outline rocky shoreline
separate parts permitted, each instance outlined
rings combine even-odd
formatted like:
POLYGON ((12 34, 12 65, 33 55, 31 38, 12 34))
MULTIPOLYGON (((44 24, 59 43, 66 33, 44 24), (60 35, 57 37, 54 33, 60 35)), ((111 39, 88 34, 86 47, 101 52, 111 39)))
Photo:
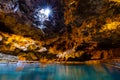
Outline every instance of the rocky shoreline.
POLYGON ((2 53, 0 53, 0 63, 3 62, 3 63, 6 62, 14 62, 18 61, 18 58, 16 56, 4 54, 2 53))
POLYGON ((11 63, 9 64, 15 63, 13 64, 22 63, 27 63, 28 64, 35 63, 48 64, 57 64, 70 65, 77 65, 88 64, 86 65, 95 64, 99 64, 103 61, 101 60, 93 60, 81 62, 75 61, 49 61, 45 62, 35 61, 19 61, 21 60, 16 61, 2 60, 0 60, 0 64, 4 64, 2 63, 6 64, 11 63))
POLYGON ((15 60, 17 61, 6 60, 2 59, 4 60, 0 60, 0 64, 37 64, 35 63, 43 65, 51 64, 55 64, 68 65, 97 65, 102 64, 114 67, 120 69, 120 58, 116 58, 118 59, 113 59, 99 60, 95 60, 83 61, 79 62, 81 61, 51 61, 53 60, 45 61, 41 61, 43 62, 37 61, 25 61, 15 60))

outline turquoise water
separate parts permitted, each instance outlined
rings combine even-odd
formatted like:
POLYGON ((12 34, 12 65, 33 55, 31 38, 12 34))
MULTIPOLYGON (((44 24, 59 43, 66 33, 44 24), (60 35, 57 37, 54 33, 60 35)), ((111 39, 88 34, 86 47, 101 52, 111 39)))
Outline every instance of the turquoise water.
POLYGON ((111 66, 96 64, 98 65, 70 65, 54 64, 49 64, 45 65, 37 63, 31 64, 24 63, 20 63, 14 64, 9 63, 7 64, 0 64, 0 80, 120 80, 120 70, 111 66))

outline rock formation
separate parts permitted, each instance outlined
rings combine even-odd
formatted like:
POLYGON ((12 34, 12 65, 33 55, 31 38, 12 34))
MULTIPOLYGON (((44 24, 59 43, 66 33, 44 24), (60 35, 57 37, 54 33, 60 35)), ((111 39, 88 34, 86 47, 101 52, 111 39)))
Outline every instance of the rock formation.
MULTIPOLYGON (((9 33, 9 37, 13 34, 17 36, 20 35, 20 36, 32 38, 31 40, 33 40, 37 41, 41 43, 40 46, 47 50, 45 56, 49 55, 51 58, 51 55, 56 55, 55 58, 58 57, 59 59, 57 60, 74 60, 81 61, 95 59, 104 59, 113 58, 115 53, 115 57, 117 52, 114 53, 114 51, 118 51, 120 43, 120 4, 119 0, 59 0, 46 0, 45 4, 43 0, 9 0, 5 1, 1 0, 0 3, 0 26, 1 36, 4 32, 5 34, 9 33), (39 20, 39 17, 35 17, 37 13, 36 11, 38 11, 42 9, 46 6, 46 3, 53 11, 53 13, 49 16, 49 20, 45 20, 44 24, 45 28, 38 27, 42 24, 39 20)), ((16 47, 20 49, 21 51, 21 48, 19 44, 18 47, 16 43, 16 47)), ((38 54, 35 49, 34 53, 38 55, 39 56, 39 54, 38 54)), ((35 54, 33 59, 38 60, 35 58, 36 56, 35 54)), ((18 55, 17 53, 14 55, 18 55)), ((1 39, 3 38, 2 36, 1 39)))

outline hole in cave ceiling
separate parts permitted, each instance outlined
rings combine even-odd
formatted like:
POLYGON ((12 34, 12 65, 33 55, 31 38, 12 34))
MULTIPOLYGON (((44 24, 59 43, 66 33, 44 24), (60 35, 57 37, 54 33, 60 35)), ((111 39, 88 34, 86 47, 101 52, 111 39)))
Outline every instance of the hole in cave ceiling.
POLYGON ((42 33, 47 33, 51 32, 53 33, 57 33, 62 29, 64 28, 64 17, 63 8, 60 0, 19 0, 18 3, 19 1, 19 5, 20 11, 21 11, 25 14, 26 14, 28 18, 32 21, 34 26, 42 30, 44 32, 42 33))

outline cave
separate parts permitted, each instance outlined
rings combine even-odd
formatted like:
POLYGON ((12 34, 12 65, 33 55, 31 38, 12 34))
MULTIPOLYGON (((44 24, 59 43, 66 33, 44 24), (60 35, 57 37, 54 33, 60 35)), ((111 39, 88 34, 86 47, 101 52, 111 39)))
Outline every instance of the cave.
POLYGON ((0 80, 58 80, 99 80, 119 80, 120 68, 120 53, 119 55, 120 47, 120 0, 0 0, 0 80))
POLYGON ((102 1, 97 0, 93 1, 94 0, 87 0, 87 2, 83 0, 65 0, 67 1, 61 0, 5 0, 7 1, 1 0, 0 3, 0 33, 1 47, 0 52, 7 53, 9 52, 9 54, 17 56, 24 55, 22 59, 26 59, 37 60, 41 59, 41 55, 38 53, 45 53, 46 57, 48 55, 54 55, 58 57, 55 59, 60 58, 60 60, 80 61, 82 59, 86 59, 83 61, 90 60, 94 60, 101 59, 100 56, 103 56, 102 59, 107 59, 114 58, 114 53, 115 55, 117 54, 113 52, 117 49, 119 49, 120 33, 120 14, 118 8, 119 10, 120 5, 119 1, 110 0, 112 1, 104 0, 100 0, 102 1), (86 55, 91 55, 87 58, 88 56, 86 55), (30 59, 33 58, 35 59, 30 59))

